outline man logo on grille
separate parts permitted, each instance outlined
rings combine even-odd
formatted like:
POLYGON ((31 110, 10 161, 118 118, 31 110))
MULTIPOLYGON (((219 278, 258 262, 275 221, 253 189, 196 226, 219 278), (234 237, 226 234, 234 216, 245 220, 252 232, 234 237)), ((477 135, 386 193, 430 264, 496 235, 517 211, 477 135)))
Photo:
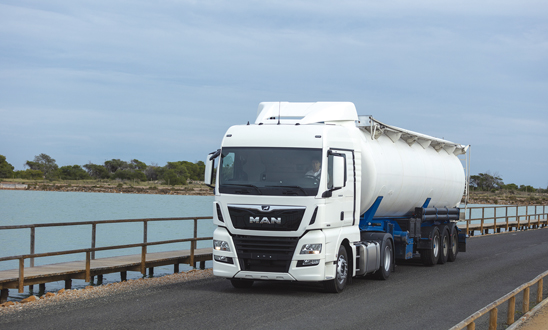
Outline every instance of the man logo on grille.
POLYGON ((270 206, 266 205, 262 205, 261 207, 263 211, 268 211, 270 208, 270 206))
POLYGON ((263 217, 261 220, 260 217, 250 217, 250 223, 267 224, 280 224, 281 226, 281 218, 277 218, 273 217, 269 219, 267 217, 263 217))

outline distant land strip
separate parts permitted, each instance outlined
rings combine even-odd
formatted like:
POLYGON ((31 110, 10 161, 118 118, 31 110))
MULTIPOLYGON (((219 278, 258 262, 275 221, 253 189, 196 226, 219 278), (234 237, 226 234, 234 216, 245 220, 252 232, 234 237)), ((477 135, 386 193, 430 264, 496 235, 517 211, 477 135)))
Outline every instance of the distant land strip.
POLYGON ((0 189, 17 190, 48 191, 71 192, 86 192, 109 193, 147 194, 176 195, 213 196, 213 190, 205 185, 196 185, 179 187, 161 186, 136 186, 121 184, 116 186, 104 185, 65 184, 53 183, 22 184, 2 183, 0 189))
MULTIPOLYGON (((191 184, 182 186, 174 186, 149 184, 133 185, 129 183, 118 183, 116 186, 113 182, 107 183, 91 183, 85 184, 73 183, 37 182, 27 183, 1 182, 0 189, 7 190, 59 191, 66 192, 87 192, 110 193, 147 194, 180 195, 213 196, 213 190, 202 183, 195 182, 191 184)), ((548 205, 548 193, 496 190, 498 191, 470 191, 468 203, 474 204, 515 205, 548 205)), ((464 196, 461 202, 465 203, 464 196)))

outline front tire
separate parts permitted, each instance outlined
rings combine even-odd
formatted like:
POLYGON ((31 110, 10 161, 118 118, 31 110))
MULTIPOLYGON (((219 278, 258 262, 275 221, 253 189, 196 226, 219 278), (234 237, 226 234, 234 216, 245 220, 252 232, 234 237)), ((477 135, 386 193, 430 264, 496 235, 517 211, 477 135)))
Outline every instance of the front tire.
POLYGON ((344 246, 341 245, 338 254, 336 270, 334 279, 324 282, 324 288, 326 292, 335 293, 339 293, 343 291, 348 281, 348 264, 349 266, 347 252, 344 246))

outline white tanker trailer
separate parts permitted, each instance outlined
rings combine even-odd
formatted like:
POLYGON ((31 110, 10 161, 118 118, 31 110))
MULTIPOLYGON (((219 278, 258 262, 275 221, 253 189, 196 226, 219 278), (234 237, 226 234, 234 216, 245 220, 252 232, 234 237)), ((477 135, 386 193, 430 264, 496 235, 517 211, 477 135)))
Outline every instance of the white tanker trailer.
POLYGON ((466 250, 466 237, 456 226, 460 212, 458 207, 466 187, 465 173, 459 155, 467 154, 467 146, 383 124, 370 116, 358 116, 354 104, 347 102, 324 102, 308 103, 262 102, 255 123, 230 127, 224 136, 221 148, 207 156, 205 178, 206 184, 211 184, 215 176, 214 224, 218 226, 214 232, 213 271, 216 276, 229 278, 234 286, 239 288, 250 287, 256 280, 273 280, 323 282, 327 292, 342 292, 350 277, 371 274, 380 279, 388 279, 396 261, 420 257, 423 263, 430 266, 455 261, 458 253, 466 250), (220 158, 215 175, 215 161, 220 158))

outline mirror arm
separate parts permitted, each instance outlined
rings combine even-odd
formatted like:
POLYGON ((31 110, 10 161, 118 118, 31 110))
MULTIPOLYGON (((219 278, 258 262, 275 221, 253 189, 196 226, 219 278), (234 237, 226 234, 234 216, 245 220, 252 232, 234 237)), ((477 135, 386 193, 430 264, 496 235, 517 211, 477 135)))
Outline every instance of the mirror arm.
MULTIPOLYGON (((208 161, 212 161, 213 162, 211 172, 211 181, 213 181, 213 176, 214 168, 214 159, 218 157, 221 153, 221 149, 217 149, 216 151, 212 152, 207 156, 209 156, 208 161)), ((215 186, 210 184, 207 184, 205 185, 209 187, 215 189, 215 186)))
POLYGON ((330 189, 322 193, 322 198, 325 198, 332 197, 332 192, 338 190, 342 189, 342 187, 338 187, 336 188, 330 189))

